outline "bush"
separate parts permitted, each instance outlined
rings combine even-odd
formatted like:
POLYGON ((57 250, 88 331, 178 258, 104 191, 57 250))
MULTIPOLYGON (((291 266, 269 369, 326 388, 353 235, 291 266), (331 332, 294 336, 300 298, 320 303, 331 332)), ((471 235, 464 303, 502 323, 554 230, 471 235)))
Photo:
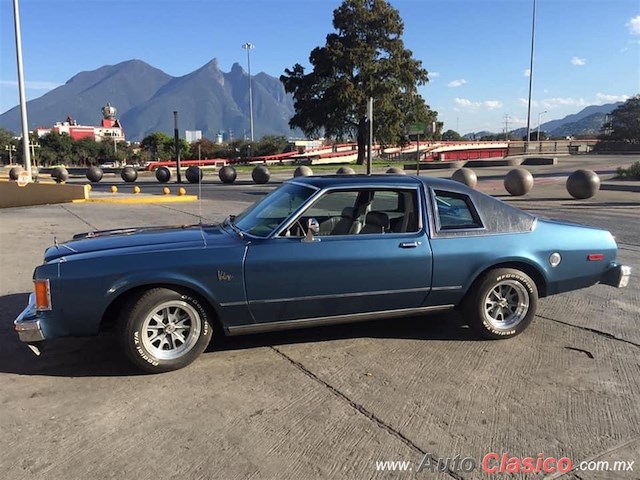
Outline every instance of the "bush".
POLYGON ((633 163, 628 169, 618 167, 617 172, 618 177, 623 178, 629 178, 636 179, 640 180, 640 161, 633 163))

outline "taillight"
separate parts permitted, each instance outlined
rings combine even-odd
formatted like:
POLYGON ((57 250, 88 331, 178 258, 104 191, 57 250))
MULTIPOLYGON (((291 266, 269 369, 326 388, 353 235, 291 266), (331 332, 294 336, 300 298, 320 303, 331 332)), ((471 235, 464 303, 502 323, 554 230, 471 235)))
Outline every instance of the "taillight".
POLYGON ((52 306, 51 306, 50 283, 48 279, 41 279, 39 280, 34 280, 35 302, 36 310, 40 311, 45 310, 51 310, 52 306))
POLYGON ((604 260, 604 254, 600 253, 596 253, 598 254, 589 254, 587 258, 589 262, 590 261, 600 261, 604 260))

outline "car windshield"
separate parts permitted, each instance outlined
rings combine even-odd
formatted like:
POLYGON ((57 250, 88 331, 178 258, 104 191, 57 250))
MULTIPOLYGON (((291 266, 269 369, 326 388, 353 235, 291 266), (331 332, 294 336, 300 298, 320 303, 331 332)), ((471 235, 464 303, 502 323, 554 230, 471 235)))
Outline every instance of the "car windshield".
POLYGON ((287 183, 272 192, 260 201, 256 203, 240 214, 234 220, 233 224, 243 232, 252 235, 260 237, 266 237, 294 212, 309 198, 316 192, 313 188, 301 185, 287 183))

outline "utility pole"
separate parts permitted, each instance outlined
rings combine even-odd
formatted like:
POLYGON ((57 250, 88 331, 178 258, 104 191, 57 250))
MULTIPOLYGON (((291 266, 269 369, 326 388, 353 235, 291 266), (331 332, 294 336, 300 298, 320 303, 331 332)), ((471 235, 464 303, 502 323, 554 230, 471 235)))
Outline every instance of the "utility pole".
POLYGON ((533 78, 534 72, 534 56, 535 34, 536 6, 536 0, 533 0, 532 26, 531 41, 530 63, 529 82, 528 101, 527 124, 526 132, 525 149, 525 154, 529 149, 530 131, 531 109, 532 85, 533 78))
POLYGON ((504 114, 505 128, 505 140, 508 141, 509 141, 509 114, 504 114))
POLYGON ((366 172, 367 170, 367 175, 371 175, 372 171, 372 158, 373 136, 373 98, 369 97, 367 104, 367 112, 368 134, 368 138, 367 161, 367 165, 366 172))
POLYGON ((178 111, 173 111, 174 119, 174 134, 175 152, 177 175, 177 183, 180 184, 181 182, 181 176, 180 153, 180 143, 178 125, 178 111))
POLYGON ((31 168, 31 158, 29 145, 30 141, 29 137, 25 90, 22 53, 21 38, 19 10, 18 0, 13 0, 15 37, 16 47, 18 82, 20 106, 22 134, 22 143, 25 169, 28 173, 30 180, 32 175, 31 168))
POLYGON ((249 89, 248 91, 249 95, 250 122, 250 139, 252 143, 254 140, 254 125, 253 116, 252 93, 251 68, 250 65, 250 51, 256 47, 252 44, 248 42, 244 44, 241 47, 247 51, 248 77, 248 81, 249 89))

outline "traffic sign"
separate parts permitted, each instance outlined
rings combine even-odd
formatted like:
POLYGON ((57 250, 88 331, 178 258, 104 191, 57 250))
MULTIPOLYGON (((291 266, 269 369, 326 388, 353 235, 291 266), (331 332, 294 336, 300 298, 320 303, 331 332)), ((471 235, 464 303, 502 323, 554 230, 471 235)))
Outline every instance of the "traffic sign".
POLYGON ((24 170, 19 173, 17 180, 16 180, 19 187, 23 187, 27 185, 31 180, 31 178, 28 172, 24 170))

